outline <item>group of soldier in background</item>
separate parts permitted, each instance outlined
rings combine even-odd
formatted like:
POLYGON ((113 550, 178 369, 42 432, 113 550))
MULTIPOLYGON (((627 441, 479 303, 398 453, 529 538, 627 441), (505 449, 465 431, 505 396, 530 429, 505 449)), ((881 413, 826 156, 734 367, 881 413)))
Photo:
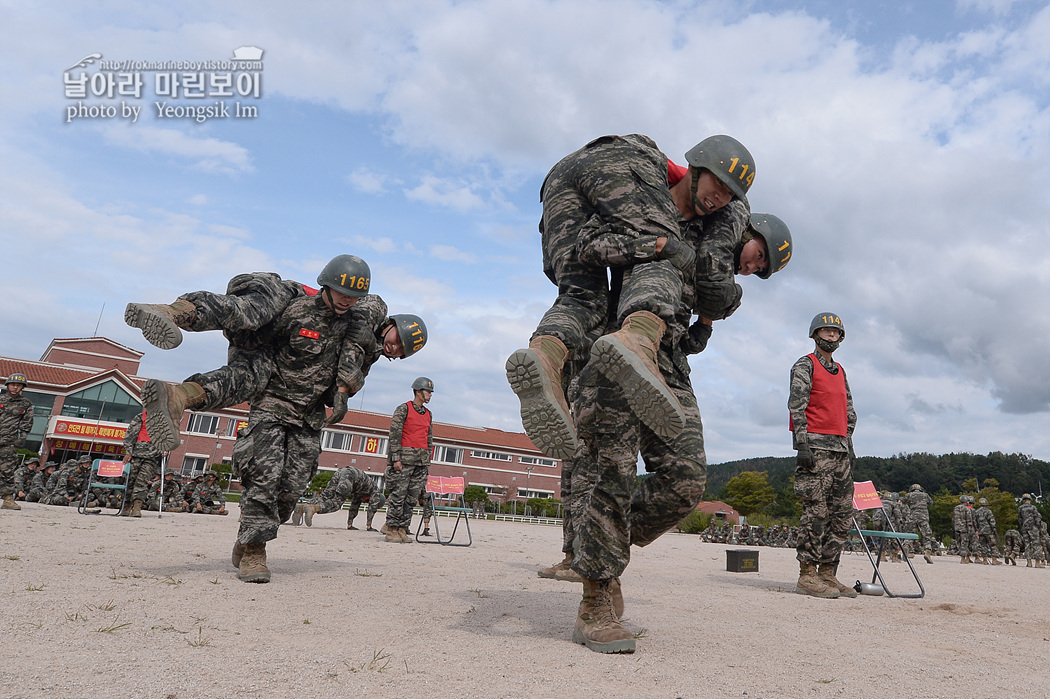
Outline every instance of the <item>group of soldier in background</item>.
MULTIPOLYGON (((59 506, 78 506, 82 504, 87 508, 108 508, 120 511, 125 508, 124 488, 104 487, 108 485, 123 485, 123 477, 95 477, 91 482, 92 487, 88 490, 92 461, 89 456, 83 455, 76 459, 70 459, 60 465, 52 460, 41 466, 39 457, 31 457, 14 471, 15 500, 59 506)), ((218 475, 214 472, 203 473, 176 481, 173 472, 167 471, 162 482, 158 473, 149 484, 145 507, 156 512, 162 504, 165 511, 226 515, 224 490, 218 483, 218 475)))
POLYGON ((953 540, 948 551, 959 555, 961 564, 974 563, 1001 565, 1000 556, 1008 564, 1016 565, 1017 557, 1026 558, 1026 567, 1045 568, 1047 557, 1050 552, 1050 536, 1030 494, 1025 493, 1018 508, 1018 529, 1009 529, 1005 535, 1003 555, 1000 555, 997 539, 996 522, 985 497, 977 500, 978 509, 973 510, 974 496, 960 494, 960 503, 953 509, 953 540))
POLYGON ((745 524, 738 527, 724 521, 713 520, 710 524, 701 534, 702 541, 710 543, 720 543, 733 545, 764 546, 783 548, 796 548, 798 539, 798 526, 783 525, 766 528, 760 525, 752 526, 745 524))

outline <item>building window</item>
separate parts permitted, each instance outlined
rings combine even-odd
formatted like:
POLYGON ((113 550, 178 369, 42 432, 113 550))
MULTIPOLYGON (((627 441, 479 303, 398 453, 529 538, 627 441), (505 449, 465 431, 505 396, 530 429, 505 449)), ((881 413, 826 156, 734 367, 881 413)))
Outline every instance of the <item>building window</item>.
POLYGON ((549 467, 555 467, 557 461, 550 459, 535 457, 522 456, 518 458, 520 463, 525 464, 539 465, 549 467))
POLYGON ((226 430, 224 431, 224 435, 228 437, 235 437, 238 430, 247 426, 248 420, 245 419, 229 418, 227 424, 226 430))
POLYGON ((357 453, 377 455, 381 455, 385 456, 387 454, 388 438, 384 437, 370 436, 359 435, 359 439, 357 453))
POLYGON ((500 453, 491 451, 471 450, 471 457, 478 458, 504 461, 508 462, 512 461, 512 455, 500 453))
POLYGON ((350 452, 353 435, 347 433, 327 430, 323 432, 322 446, 324 450, 350 452))
POLYGON ((115 382, 110 379, 100 384, 69 395, 65 399, 61 412, 63 416, 86 419, 128 423, 142 411, 142 405, 132 396, 115 382))
POLYGON ((199 434, 216 434, 220 417, 197 413, 191 413, 187 429, 188 432, 199 434))
POLYGON ((517 497, 525 499, 534 498, 553 499, 554 495, 554 491, 542 491, 529 489, 519 488, 517 497))
POLYGON ((185 456, 183 462, 180 473, 183 476, 194 476, 198 473, 202 473, 206 470, 207 462, 206 457, 194 456, 185 456))
POLYGON ((463 460, 464 450, 462 449, 444 446, 436 446, 434 452, 433 461, 442 463, 457 464, 462 464, 463 460))

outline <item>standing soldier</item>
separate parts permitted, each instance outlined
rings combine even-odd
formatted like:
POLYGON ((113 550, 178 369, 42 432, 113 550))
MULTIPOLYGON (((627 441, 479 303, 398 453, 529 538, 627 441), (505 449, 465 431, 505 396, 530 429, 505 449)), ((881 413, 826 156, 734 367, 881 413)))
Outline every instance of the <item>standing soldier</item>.
POLYGON ((931 554, 939 554, 939 546, 934 537, 929 522, 929 508, 933 503, 932 497, 924 491, 920 484, 913 484, 910 488, 905 500, 910 511, 910 520, 912 524, 912 532, 921 535, 924 557, 927 563, 932 563, 931 554))
POLYGON ((1024 552, 1024 547, 1023 540, 1020 533, 1017 529, 1010 529, 1005 532, 1004 539, 1004 559, 1006 563, 1016 566, 1016 558, 1024 552))
POLYGON ((0 394, 0 495, 3 501, 0 509, 17 510, 22 509, 15 501, 15 472, 19 463, 17 449, 23 446, 26 438, 32 429, 33 417, 33 404, 22 394, 28 383, 26 376, 20 373, 13 373, 6 379, 6 390, 0 394))
POLYGON ((969 503, 969 496, 964 494, 960 496, 960 504, 955 506, 953 513, 953 532, 962 564, 975 563, 971 556, 971 543, 976 529, 972 510, 969 503))
POLYGON ((346 500, 350 500, 350 513, 348 519, 348 528, 358 513, 363 502, 370 502, 373 497, 383 498, 377 491, 374 481, 362 471, 350 465, 337 470, 332 476, 327 485, 318 496, 296 505, 296 511, 293 515, 293 521, 297 521, 301 514, 307 527, 311 527, 314 515, 331 513, 340 510, 346 500))
POLYGON ((978 500, 979 507, 974 515, 978 540, 978 549, 980 561, 986 564, 1001 565, 997 543, 997 536, 996 521, 993 513, 989 507, 987 499, 983 497, 978 500))
POLYGON ((149 485, 159 472, 160 467, 161 453, 152 442, 146 428, 146 412, 144 408, 141 414, 136 415, 128 426, 123 443, 125 451, 123 463, 131 463, 123 505, 118 515, 139 518, 148 497, 149 485))
POLYGON ((1044 568, 1045 564, 1040 545, 1040 528, 1041 516, 1032 501, 1032 496, 1026 492, 1021 498, 1022 503, 1018 509, 1018 515, 1019 527, 1025 546, 1026 567, 1044 568))
POLYGON ((412 382, 413 400, 399 405, 393 413, 389 434, 388 451, 388 463, 391 470, 396 473, 395 482, 391 487, 385 524, 386 542, 411 543, 408 532, 411 527, 412 512, 426 484, 430 463, 430 455, 433 445, 432 413, 424 406, 430 401, 434 388, 433 381, 425 377, 419 377, 412 382))
POLYGON ((823 598, 854 597, 858 594, 836 578, 841 552, 848 534, 852 509, 852 467, 855 459, 852 438, 857 418, 844 368, 833 360, 832 354, 844 339, 845 333, 841 319, 834 313, 820 313, 812 319, 808 336, 815 341, 815 351, 799 359, 792 368, 789 402, 790 424, 793 434, 793 446, 797 450, 795 492, 802 506, 797 556, 800 563, 800 573, 795 592, 823 598))

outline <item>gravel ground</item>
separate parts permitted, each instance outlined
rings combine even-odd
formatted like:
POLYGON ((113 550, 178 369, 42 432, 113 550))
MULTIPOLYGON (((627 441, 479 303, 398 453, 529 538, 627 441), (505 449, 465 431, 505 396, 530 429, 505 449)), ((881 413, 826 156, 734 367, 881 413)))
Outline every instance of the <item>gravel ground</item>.
MULTIPOLYGON (((696 536, 670 534, 639 550, 622 578, 628 626, 639 635, 635 655, 602 656, 570 642, 580 586, 536 577, 536 568, 560 559, 560 531, 556 527, 473 520, 471 548, 387 544, 378 533, 346 530, 342 512, 316 517, 313 528, 285 526, 267 551, 274 580, 266 586, 240 583, 228 559, 238 522, 236 506, 229 517, 149 513, 140 520, 77 514, 75 510, 22 503, 23 511, 0 513, 0 697, 82 697, 106 694, 147 697, 424 696, 505 697, 860 697, 1048 696, 1050 633, 1049 569, 959 564, 957 556, 915 563, 928 592, 923 600, 870 597, 821 601, 792 593, 798 572, 793 550, 760 548, 758 573, 727 573, 725 546, 700 543, 696 536)), ((846 555, 839 574, 844 581, 870 577, 870 565, 864 555, 846 555)), ((906 565, 886 565, 892 590, 910 588, 906 565)))

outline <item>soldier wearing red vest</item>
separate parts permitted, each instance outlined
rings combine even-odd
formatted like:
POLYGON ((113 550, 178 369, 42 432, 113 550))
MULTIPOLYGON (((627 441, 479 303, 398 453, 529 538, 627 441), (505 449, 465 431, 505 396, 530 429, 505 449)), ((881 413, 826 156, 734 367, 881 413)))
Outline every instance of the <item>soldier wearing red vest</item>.
POLYGON ((150 483, 158 476, 160 468, 161 453, 152 442, 146 429, 145 420, 146 415, 144 409, 141 414, 136 416, 128 426, 123 443, 125 451, 123 463, 131 463, 124 499, 119 516, 139 517, 148 497, 150 483))
POLYGON ((845 370, 831 358, 846 335, 840 318, 834 313, 820 313, 812 319, 809 336, 816 342, 814 351, 798 360, 792 367, 790 394, 788 404, 794 447, 797 451, 795 482, 795 493, 803 507, 797 549, 800 571, 796 592, 823 598, 854 597, 858 594, 835 577, 850 525, 853 493, 852 468, 855 457, 852 442, 856 418, 845 370))
POLYGON ((424 405, 430 401, 434 388, 433 380, 420 376, 411 383, 414 394, 413 400, 400 405, 395 409, 390 426, 388 448, 388 473, 396 474, 393 483, 387 483, 390 492, 387 504, 386 523, 382 529, 388 542, 401 543, 410 543, 411 539, 408 533, 411 527, 412 511, 426 483, 429 472, 430 458, 433 445, 432 414, 424 405))

